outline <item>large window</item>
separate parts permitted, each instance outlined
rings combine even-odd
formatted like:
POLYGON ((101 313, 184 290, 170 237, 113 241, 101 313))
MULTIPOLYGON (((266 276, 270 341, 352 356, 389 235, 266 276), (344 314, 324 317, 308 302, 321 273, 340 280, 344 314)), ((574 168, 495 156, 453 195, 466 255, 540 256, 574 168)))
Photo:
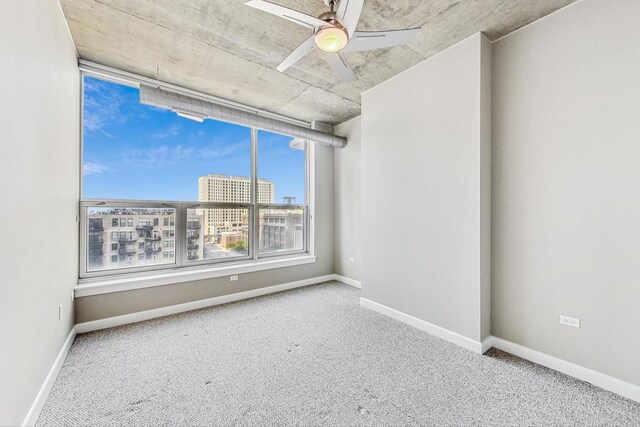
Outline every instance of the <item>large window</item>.
POLYGON ((305 208, 297 208, 296 205, 305 205, 305 176, 306 166, 304 145, 288 137, 263 131, 258 131, 258 176, 269 176, 268 184, 258 182, 259 208, 259 232, 260 236, 258 251, 260 255, 275 255, 288 252, 304 250, 305 220, 305 208), (284 207, 273 206, 273 201, 261 200, 261 184, 263 188, 263 196, 274 194, 276 200, 280 202, 284 207))
POLYGON ((80 275, 84 277, 169 268, 189 267, 226 262, 252 261, 262 257, 283 256, 307 252, 309 225, 308 198, 308 156, 307 143, 286 136, 213 120, 195 121, 179 116, 175 112, 140 104, 138 87, 133 83, 129 86, 84 75, 83 80, 83 125, 81 223, 82 245, 80 275))

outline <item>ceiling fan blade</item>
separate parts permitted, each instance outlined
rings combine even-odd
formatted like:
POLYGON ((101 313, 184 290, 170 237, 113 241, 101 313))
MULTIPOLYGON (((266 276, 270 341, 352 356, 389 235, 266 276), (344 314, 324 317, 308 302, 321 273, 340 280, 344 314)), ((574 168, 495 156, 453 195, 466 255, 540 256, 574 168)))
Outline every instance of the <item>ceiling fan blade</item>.
POLYGON ((416 28, 412 29, 387 31, 361 32, 355 32, 347 45, 343 50, 345 52, 365 51, 370 50, 390 47, 405 44, 407 43, 420 32, 421 28, 416 28))
POLYGON ((276 16, 278 16, 305 27, 311 29, 318 27, 326 26, 328 23, 312 16, 263 0, 249 0, 244 4, 276 16))
POLYGON ((315 38, 311 37, 295 49, 277 68, 278 71, 283 72, 301 59, 314 49, 315 45, 314 39, 315 38))
POLYGON ((358 78, 352 69, 345 57, 340 53, 324 53, 324 58, 328 65, 345 81, 349 82, 358 80, 358 78))
POLYGON ((362 11, 364 0, 340 0, 336 14, 338 21, 346 28, 350 38, 355 31, 362 11))

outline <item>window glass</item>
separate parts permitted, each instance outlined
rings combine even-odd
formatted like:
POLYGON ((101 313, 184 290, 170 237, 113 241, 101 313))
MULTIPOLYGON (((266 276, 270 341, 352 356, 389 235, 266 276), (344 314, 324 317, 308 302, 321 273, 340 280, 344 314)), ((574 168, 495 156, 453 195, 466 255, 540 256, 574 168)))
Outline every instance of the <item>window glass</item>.
POLYGON ((260 209, 259 222, 259 254, 268 254, 292 251, 300 251, 304 249, 304 238, 305 234, 304 225, 304 210, 300 209, 273 209, 260 209))
POLYGON ((222 260, 249 256, 249 210, 244 208, 236 208, 208 209, 198 208, 187 210, 186 240, 187 261, 222 260))
POLYGON ((186 201, 205 200, 199 198, 199 177, 215 174, 250 177, 250 152, 251 130, 245 127, 213 120, 206 120, 200 123, 179 116, 171 111, 140 104, 138 89, 90 77, 84 75, 83 140, 83 198, 146 200, 182 200, 186 201))
POLYGON ((210 262, 235 261, 304 251, 308 220, 306 193, 306 143, 287 136, 260 130, 253 141, 251 128, 206 119, 201 123, 178 116, 172 111, 140 104, 138 88, 84 76, 82 191, 83 221, 81 225, 86 251, 81 256, 84 277, 148 269, 171 268, 210 262), (257 176, 251 176, 252 153, 256 154, 257 176), (251 193, 255 187, 259 191, 254 199, 251 193), (85 199, 99 199, 94 202, 85 199))
POLYGON ((142 267, 160 264, 173 263, 175 260, 165 260, 158 256, 162 249, 161 227, 149 226, 147 221, 139 222, 135 229, 143 234, 132 231, 113 230, 112 217, 125 213, 132 216, 135 224, 135 217, 139 215, 152 216, 156 218, 175 217, 177 211, 172 208, 88 207, 86 212, 89 226, 87 232, 88 237, 87 258, 87 271, 94 271, 142 267), (103 235, 110 235, 117 238, 117 242, 111 242, 111 250, 109 254, 104 253, 103 235))
POLYGON ((258 203, 270 204, 274 203, 297 204, 305 204, 305 145, 290 137, 264 131, 258 131, 258 203))

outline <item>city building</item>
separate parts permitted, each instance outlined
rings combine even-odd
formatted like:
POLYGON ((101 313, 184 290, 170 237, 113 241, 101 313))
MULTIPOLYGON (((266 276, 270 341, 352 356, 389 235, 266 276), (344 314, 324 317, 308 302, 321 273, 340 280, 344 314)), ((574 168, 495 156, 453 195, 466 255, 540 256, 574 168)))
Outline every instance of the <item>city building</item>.
POLYGON ((187 241, 187 261, 195 261, 204 259, 205 246, 204 245, 204 237, 202 232, 203 216, 199 214, 188 214, 187 219, 187 231, 186 235, 187 241))
POLYGON ((271 209, 260 213, 260 228, 259 251, 263 253, 298 250, 304 249, 304 216, 302 210, 271 209))
MULTIPOLYGON (((175 210, 171 209, 98 208, 91 211, 88 215, 88 271, 96 271, 104 269, 135 267, 174 263, 176 255, 176 237, 175 210)), ((203 237, 200 232, 203 220, 202 216, 197 214, 188 214, 187 219, 187 261, 202 259, 203 247, 203 237)))
MULTIPOLYGON (((241 176, 234 176, 219 174, 210 174, 198 178, 198 202, 244 203, 251 203, 251 183, 250 178, 241 176)), ((219 242, 223 233, 238 234, 240 238, 248 236, 248 209, 236 208, 220 208, 218 209, 201 209, 200 211, 203 216, 206 241, 219 242)), ((273 182, 258 178, 257 182, 258 192, 258 203, 274 203, 275 191, 273 182)))

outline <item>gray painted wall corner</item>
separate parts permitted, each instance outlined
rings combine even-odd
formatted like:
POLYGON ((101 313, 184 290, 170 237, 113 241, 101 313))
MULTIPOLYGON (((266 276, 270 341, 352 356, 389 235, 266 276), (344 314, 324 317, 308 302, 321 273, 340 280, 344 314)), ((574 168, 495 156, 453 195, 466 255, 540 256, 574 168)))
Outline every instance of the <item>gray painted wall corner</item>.
POLYGON ((480 152, 480 239, 481 250, 480 277, 481 285, 480 289, 481 295, 480 300, 481 312, 480 341, 491 336, 491 224, 492 219, 491 204, 491 172, 492 164, 491 160, 492 142, 492 74, 493 50, 491 42, 481 34, 480 41, 480 152))
POLYGON ((334 196, 334 272, 339 275, 359 281, 361 280, 362 253, 361 248, 361 190, 361 117, 359 116, 337 126, 335 130, 337 134, 347 137, 348 141, 346 148, 334 150, 334 169, 335 173, 334 196))
POLYGON ((482 112, 488 111, 490 89, 482 89, 482 57, 488 50, 482 35, 478 33, 363 94, 361 169, 362 225, 362 265, 363 297, 479 342, 488 328, 489 314, 482 312, 488 305, 488 280, 481 281, 490 269, 487 247, 490 233, 481 228, 488 223, 488 199, 482 192, 489 183, 487 179, 490 157, 480 150, 482 141, 489 148, 490 132, 483 131, 482 112))

